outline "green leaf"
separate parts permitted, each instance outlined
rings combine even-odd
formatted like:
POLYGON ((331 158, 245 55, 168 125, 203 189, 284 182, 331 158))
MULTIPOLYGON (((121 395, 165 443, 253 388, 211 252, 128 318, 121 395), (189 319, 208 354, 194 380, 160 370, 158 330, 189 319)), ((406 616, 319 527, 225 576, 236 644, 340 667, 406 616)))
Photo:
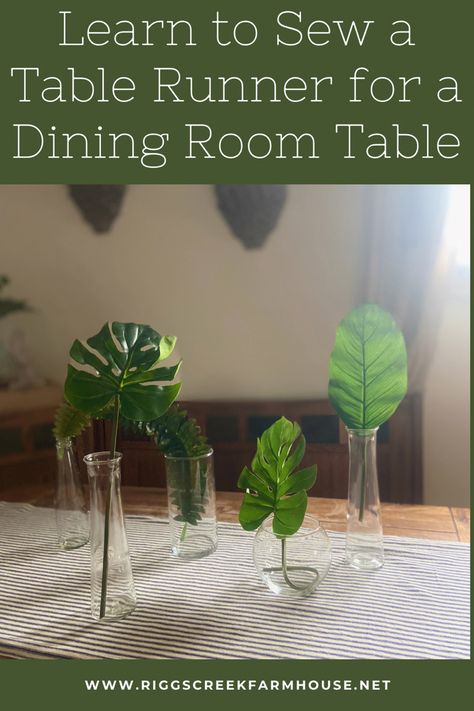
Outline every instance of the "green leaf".
POLYGON ((245 490, 251 490, 259 494, 259 499, 263 502, 273 505, 274 499, 271 486, 265 478, 245 467, 242 471, 238 481, 238 488, 245 490))
POLYGON ((3 317, 15 312, 22 312, 29 311, 30 309, 26 302, 18 300, 10 299, 0 299, 0 317, 3 317))
POLYGON ((306 441, 304 436, 302 435, 299 440, 292 454, 287 459, 283 466, 282 473, 282 480, 285 480, 294 469, 299 465, 303 458, 305 451, 306 445, 306 441))
POLYGON ((267 503, 260 498, 249 493, 246 493, 239 513, 239 521, 242 527, 246 530, 254 530, 260 526, 261 524, 274 510, 273 506, 267 503))
POLYGON ((157 367, 159 363, 171 353, 177 340, 173 337, 162 336, 149 326, 131 323, 114 322, 105 324, 99 332, 84 343, 76 340, 70 350, 70 360, 65 387, 65 395, 69 403, 82 412, 93 416, 102 411, 118 396, 120 401, 120 412, 125 419, 144 421, 154 420, 164 414, 177 397, 182 384, 163 385, 159 383, 174 380, 181 363, 171 367, 157 367))
POLYGON ((284 480, 280 485, 278 491, 279 496, 283 496, 293 494, 311 489, 316 480, 317 473, 316 466, 313 466, 300 470, 297 476, 291 476, 284 480))
POLYGON ((125 421, 121 427, 127 432, 152 437, 162 454, 172 457, 199 457, 206 454, 210 450, 210 446, 208 442, 196 420, 175 402, 165 413, 158 418, 148 421, 125 421))
MULTIPOLYGON (((194 458, 201 457, 209 452, 210 446, 195 419, 189 416, 187 412, 175 403, 161 416, 154 420, 137 422, 125 421, 122 428, 127 432, 153 437, 156 445, 164 455, 172 457, 183 457, 183 465, 184 469, 180 476, 173 477, 172 470, 168 477, 168 488, 170 497, 177 507, 179 512, 174 520, 193 525, 197 524, 208 501, 207 472, 206 462, 199 462, 200 486, 196 486, 196 472, 193 473, 194 458)), ((171 467, 175 466, 174 462, 171 467)))
MULTIPOLYGON (((263 438, 267 447, 269 444, 269 449, 277 460, 283 447, 287 445, 291 446, 295 439, 297 434, 294 435, 294 424, 283 417, 282 417, 263 433, 263 438)), ((299 426, 295 423, 298 432, 299 434, 299 426)))
POLYGON ((305 491, 300 491, 297 494, 281 499, 278 506, 275 511, 275 515, 273 523, 273 532, 278 535, 282 535, 286 536, 293 535, 300 527, 304 518, 307 506, 307 495, 305 491))
POLYGON ((244 530, 256 530, 269 515, 274 514, 273 529, 275 534, 286 536, 293 535, 302 524, 307 506, 307 491, 315 484, 317 470, 315 465, 299 471, 294 471, 304 457, 305 441, 298 424, 293 423, 282 417, 263 433, 261 438, 257 441, 257 450, 250 468, 244 467, 238 481, 238 487, 246 491, 239 514, 239 520, 244 530))
POLYGON ((384 423, 395 411, 406 393, 407 387, 407 355, 403 335, 388 312, 373 304, 367 304, 354 309, 342 320, 337 329, 335 343, 330 359, 329 399, 340 417, 349 429, 373 429, 384 423))
POLYGON ((62 403, 57 410, 55 415, 53 433, 58 443, 61 443, 68 439, 72 439, 79 436, 90 424, 90 417, 82 412, 73 407, 68 403, 62 403))
POLYGON ((193 525, 197 525, 202 518, 208 499, 208 490, 207 461, 193 458, 183 458, 168 462, 167 469, 167 478, 168 494, 172 502, 177 508, 179 513, 175 516, 175 520, 193 525))

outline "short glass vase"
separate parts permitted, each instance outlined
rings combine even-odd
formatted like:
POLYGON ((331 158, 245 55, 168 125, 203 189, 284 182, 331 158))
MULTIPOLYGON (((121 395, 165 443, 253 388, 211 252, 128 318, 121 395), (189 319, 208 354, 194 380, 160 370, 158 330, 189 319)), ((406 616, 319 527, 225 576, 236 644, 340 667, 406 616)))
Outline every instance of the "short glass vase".
POLYGON ((61 550, 72 550, 84 546, 89 540, 89 516, 74 447, 71 438, 56 442, 56 454, 57 458, 55 503, 58 545, 61 550))
POLYGON ((136 605, 136 597, 123 514, 120 483, 122 454, 116 452, 112 458, 109 452, 96 452, 83 457, 88 470, 91 502, 90 520, 91 576, 91 605, 93 618, 110 621, 124 617, 131 613, 136 605))
POLYGON ((290 536, 278 536, 272 531, 273 515, 265 520, 256 533, 253 550, 255 566, 261 579, 274 594, 290 597, 305 597, 310 595, 321 583, 327 574, 331 564, 331 542, 326 532, 316 517, 306 513, 302 526, 296 533, 290 536))
POLYGON ((217 525, 215 501, 215 488, 213 468, 213 449, 203 455, 195 457, 181 457, 165 456, 168 502, 170 540, 172 554, 180 558, 195 559, 204 557, 214 552, 217 548, 217 525))

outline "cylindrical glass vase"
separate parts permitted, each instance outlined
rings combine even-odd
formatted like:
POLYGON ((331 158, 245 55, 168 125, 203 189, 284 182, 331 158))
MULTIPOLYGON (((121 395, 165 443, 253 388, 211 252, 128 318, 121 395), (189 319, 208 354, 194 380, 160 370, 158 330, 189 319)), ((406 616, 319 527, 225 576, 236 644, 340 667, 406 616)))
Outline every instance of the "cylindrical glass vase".
POLYGON ((349 479, 346 548, 346 560, 352 567, 362 570, 374 570, 380 568, 384 561, 383 534, 381 519, 376 456, 377 428, 373 429, 361 430, 348 429, 349 449, 349 479))
POLYGON ((67 439, 56 443, 57 464, 56 477, 56 494, 55 499, 58 542, 59 547, 64 550, 70 550, 78 548, 86 544, 89 539, 89 517, 76 457, 71 439, 67 439))
POLYGON ((89 477, 91 504, 90 520, 91 572, 91 596, 92 616, 96 619, 112 620, 124 617, 134 610, 136 603, 134 584, 122 509, 120 482, 122 454, 116 452, 112 458, 109 452, 96 452, 84 457, 89 477))
POLYGON ((331 542, 325 530, 314 516, 306 514, 302 525, 298 531, 291 536, 278 536, 272 531, 273 515, 265 520, 259 528, 254 539, 254 562, 260 577, 270 590, 276 594, 291 597, 308 597, 324 579, 330 567, 331 561, 331 542))
POLYGON ((217 527, 215 501, 215 488, 213 468, 213 452, 211 448, 205 455, 196 457, 179 457, 165 456, 171 545, 172 554, 181 558, 192 559, 201 558, 210 554, 217 549, 217 527))

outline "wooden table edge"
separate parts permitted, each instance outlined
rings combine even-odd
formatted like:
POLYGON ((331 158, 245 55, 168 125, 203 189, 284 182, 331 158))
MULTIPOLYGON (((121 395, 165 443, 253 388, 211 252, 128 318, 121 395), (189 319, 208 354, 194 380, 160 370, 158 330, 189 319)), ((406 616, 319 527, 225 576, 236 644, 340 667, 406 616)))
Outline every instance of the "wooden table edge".
MULTIPOLYGON (((384 532, 388 535, 470 543, 470 510, 466 508, 441 506, 383 503, 381 507, 384 532)), ((124 510, 128 514, 167 516, 166 492, 162 489, 146 487, 126 487, 122 488, 123 494, 124 510)), ((346 500, 310 497, 308 504, 308 512, 316 515, 327 530, 344 531, 346 518, 346 500)), ((52 486, 38 485, 11 487, 0 492, 0 500, 15 501, 40 506, 53 506, 54 494, 52 486)), ((237 522, 242 496, 241 492, 217 492, 216 501, 218 520, 228 522, 237 522)))

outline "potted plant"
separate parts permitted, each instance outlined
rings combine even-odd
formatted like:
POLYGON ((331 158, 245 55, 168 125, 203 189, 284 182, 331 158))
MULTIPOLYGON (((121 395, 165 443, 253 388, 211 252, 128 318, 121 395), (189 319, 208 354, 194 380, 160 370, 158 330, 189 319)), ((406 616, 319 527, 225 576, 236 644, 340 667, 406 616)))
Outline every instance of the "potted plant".
POLYGON ((317 472, 315 465, 300 470, 296 470, 304 456, 306 444, 298 424, 281 417, 257 439, 257 450, 250 468, 244 467, 238 481, 238 487, 245 492, 239 515, 240 524, 247 532, 258 529, 254 542, 254 559, 257 570, 262 580, 274 593, 292 596, 306 596, 312 593, 328 572, 331 559, 331 548, 329 538, 317 519, 307 514, 307 491, 315 484, 317 472))
POLYGON ((181 383, 165 384, 174 380, 182 362, 168 367, 160 365, 173 351, 177 338, 161 335, 148 325, 114 322, 105 324, 100 331, 85 342, 76 340, 72 345, 64 394, 67 404, 57 419, 56 428, 57 437, 73 436, 82 430, 89 417, 112 417, 112 431, 109 452, 91 453, 85 457, 89 477, 91 496, 91 531, 92 613, 95 618, 115 619, 130 613, 135 607, 135 594, 124 524, 120 492, 120 469, 121 455, 116 449, 120 418, 133 421, 152 421, 165 413, 176 398, 181 387, 181 383))
POLYGON ((353 567, 364 570, 371 570, 381 567, 384 561, 383 538, 380 510, 376 455, 376 440, 378 428, 391 417, 405 395, 407 388, 407 355, 403 335, 390 314, 374 304, 365 304, 351 311, 339 324, 329 366, 329 399, 347 428, 349 445, 349 481, 346 556, 347 562, 353 567))

